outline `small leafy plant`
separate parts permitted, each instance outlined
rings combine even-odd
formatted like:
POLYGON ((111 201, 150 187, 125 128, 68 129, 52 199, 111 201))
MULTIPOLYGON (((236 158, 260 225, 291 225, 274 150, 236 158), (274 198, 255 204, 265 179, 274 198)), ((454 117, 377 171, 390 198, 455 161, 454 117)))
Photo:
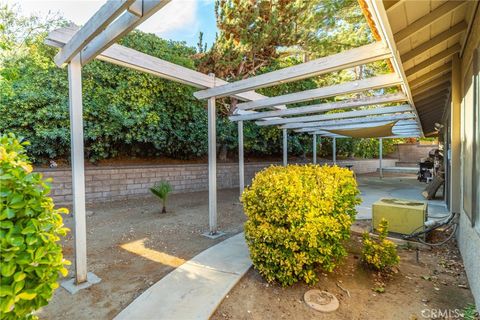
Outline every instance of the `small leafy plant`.
POLYGON ((463 310, 463 318, 466 320, 476 320, 480 319, 480 315, 479 312, 476 311, 476 308, 474 304, 468 304, 463 310))
POLYGON ((245 237, 254 266, 268 282, 277 282, 285 286, 302 280, 309 284, 318 281, 317 270, 332 271, 346 252, 343 243, 350 235, 350 228, 356 214, 355 205, 360 203, 359 191, 351 170, 334 166, 290 165, 286 167, 272 166, 263 170, 256 175, 250 187, 246 189, 242 196, 244 211, 248 218, 245 224, 245 237))
POLYGON ((64 208, 56 209, 51 198, 47 196, 50 191, 49 180, 43 180, 40 174, 32 172, 32 167, 23 147, 28 143, 20 143, 13 134, 0 136, 0 270, 0 319, 29 319, 36 318, 31 313, 43 306, 47 305, 58 285, 59 274, 66 276, 67 270, 64 266, 71 263, 63 258, 62 247, 58 242, 61 236, 65 236, 68 230, 64 227, 61 214, 65 214, 69 211, 64 208))
POLYGON ((160 213, 164 214, 167 212, 166 209, 166 204, 168 196, 173 189, 170 183, 166 181, 163 181, 156 183, 150 190, 154 195, 161 199, 162 203, 162 212, 160 213))
POLYGON ((366 264, 374 269, 381 271, 385 271, 390 269, 394 266, 398 265, 400 259, 397 252, 397 246, 391 241, 386 239, 388 232, 388 222, 386 219, 382 219, 379 224, 378 229, 379 235, 378 239, 372 239, 369 233, 365 232, 363 235, 363 242, 362 259, 366 264))

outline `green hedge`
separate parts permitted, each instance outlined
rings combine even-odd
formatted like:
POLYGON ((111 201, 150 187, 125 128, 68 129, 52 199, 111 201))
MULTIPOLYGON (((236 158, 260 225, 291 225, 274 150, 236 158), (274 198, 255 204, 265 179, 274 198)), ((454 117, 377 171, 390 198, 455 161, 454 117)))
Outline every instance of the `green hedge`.
MULTIPOLYGON (((93 61, 83 68, 84 129, 86 157, 92 161, 119 156, 163 156, 181 159, 197 158, 207 155, 207 118, 204 101, 198 101, 193 96, 195 88, 100 61, 93 61)), ((52 60, 57 50, 43 44, 45 34, 29 41, 24 53, 10 56, 1 62, 0 74, 0 133, 12 132, 32 142, 27 148, 33 162, 46 162, 50 159, 69 158, 70 150, 67 70, 56 67, 52 60)), ((125 37, 121 44, 195 70, 194 49, 180 42, 166 41, 154 35, 136 31, 125 37)), ((245 122, 245 153, 259 156, 280 154, 282 150, 282 132, 274 127, 260 127, 251 122, 245 122)), ((338 139, 338 155, 367 157, 379 154, 376 139, 338 139)), ((237 143, 237 126, 219 113, 217 128, 219 145, 236 155, 237 143)), ((263 93, 272 96, 314 88, 318 84, 311 79, 263 89, 263 93)), ((300 155, 311 152, 311 139, 309 135, 289 132, 289 154, 300 155)), ((265 72, 297 63, 294 59, 287 59, 260 72, 265 72)), ((330 142, 326 140, 320 152, 323 156, 331 154, 330 142)), ((387 151, 389 144, 387 140, 385 146, 387 151)))

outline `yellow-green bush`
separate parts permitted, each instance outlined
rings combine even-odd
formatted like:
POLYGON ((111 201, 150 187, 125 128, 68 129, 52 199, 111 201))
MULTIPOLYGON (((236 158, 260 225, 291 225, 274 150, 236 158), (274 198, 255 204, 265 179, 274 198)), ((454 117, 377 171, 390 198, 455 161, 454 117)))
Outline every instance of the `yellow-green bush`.
POLYGON ((376 240, 371 238, 368 232, 363 234, 363 239, 362 260, 369 266, 377 270, 384 271, 398 264, 400 259, 397 253, 396 245, 391 241, 386 239, 388 232, 388 222, 386 219, 382 219, 378 226, 379 238, 376 240))
POLYGON ((360 203, 359 192, 352 171, 335 166, 299 165, 290 165, 286 167, 272 166, 258 173, 255 177, 251 186, 244 191, 242 198, 244 209, 248 219, 245 225, 245 236, 254 266, 268 282, 277 281, 283 285, 290 285, 300 280, 311 284, 318 279, 315 270, 318 266, 326 271, 332 271, 341 257, 347 254, 342 242, 349 238, 351 225, 356 214, 355 205, 360 203))
POLYGON ((0 139, 0 274, 0 319, 13 319, 36 318, 30 314, 48 303, 58 285, 57 281, 60 273, 66 275, 68 270, 63 266, 70 263, 63 258, 62 248, 58 242, 61 236, 65 236, 68 229, 63 227, 61 214, 69 212, 65 209, 55 209, 52 199, 48 195, 50 188, 38 173, 33 173, 32 169, 24 150, 25 143, 21 143, 12 135, 2 135, 0 139))

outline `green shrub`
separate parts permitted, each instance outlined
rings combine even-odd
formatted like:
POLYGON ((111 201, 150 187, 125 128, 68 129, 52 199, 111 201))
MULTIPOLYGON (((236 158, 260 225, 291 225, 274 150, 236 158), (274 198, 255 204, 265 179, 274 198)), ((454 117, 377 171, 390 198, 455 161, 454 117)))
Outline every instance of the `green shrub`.
POLYGON ((61 214, 69 212, 65 209, 55 209, 51 198, 47 196, 50 188, 38 173, 32 173, 32 168, 24 151, 24 143, 20 143, 13 134, 0 136, 0 226, 1 264, 0 271, 1 275, 0 286, 0 319, 7 319, 31 318, 31 312, 47 304, 58 285, 57 281, 60 272, 64 277, 67 273, 65 266, 70 263, 63 259, 62 248, 58 242, 61 236, 65 236, 68 230, 63 225, 61 214))
POLYGON ((154 194, 154 195, 161 199, 162 203, 162 213, 166 213, 166 204, 168 196, 173 189, 170 183, 166 181, 162 181, 157 183, 149 190, 154 194))
POLYGON ((381 271, 387 270, 399 263, 399 258, 396 245, 391 241, 386 239, 388 232, 388 222, 386 219, 382 219, 378 227, 379 236, 377 240, 371 238, 369 233, 367 232, 363 234, 363 240, 362 259, 368 266, 381 271))
POLYGON ((283 285, 290 285, 300 280, 310 284, 318 280, 315 270, 318 266, 326 271, 332 271, 346 252, 342 242, 349 238, 351 225, 356 214, 355 205, 360 203, 359 192, 352 171, 335 166, 291 165, 286 167, 272 166, 258 173, 255 177, 250 187, 246 189, 242 196, 245 212, 248 218, 245 227, 245 235, 251 258, 255 267, 268 282, 277 281, 283 285))

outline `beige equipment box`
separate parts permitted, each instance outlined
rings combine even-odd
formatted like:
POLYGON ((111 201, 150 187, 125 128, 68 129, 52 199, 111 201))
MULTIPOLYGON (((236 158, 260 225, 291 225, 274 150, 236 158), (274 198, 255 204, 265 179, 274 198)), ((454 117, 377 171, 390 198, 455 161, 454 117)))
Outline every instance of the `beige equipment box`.
POLYGON ((408 234, 415 232, 423 231, 425 222, 427 219, 427 203, 422 201, 402 199, 387 198, 383 198, 372 204, 372 227, 376 230, 382 218, 385 218, 388 222, 388 226, 389 232, 404 234, 408 234))

